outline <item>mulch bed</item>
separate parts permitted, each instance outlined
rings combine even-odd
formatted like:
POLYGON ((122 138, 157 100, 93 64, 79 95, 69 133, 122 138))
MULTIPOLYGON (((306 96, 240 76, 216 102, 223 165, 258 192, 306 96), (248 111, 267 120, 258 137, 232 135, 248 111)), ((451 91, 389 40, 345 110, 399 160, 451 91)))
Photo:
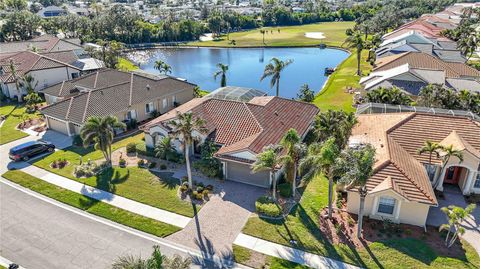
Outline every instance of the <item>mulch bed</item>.
POLYGON ((427 226, 427 232, 421 227, 405 224, 396 224, 368 218, 367 216, 364 217, 363 226, 363 239, 357 239, 357 215, 348 213, 343 205, 342 209, 335 209, 331 219, 327 219, 328 207, 320 212, 319 219, 320 229, 328 241, 333 244, 345 244, 351 247, 359 248, 363 248, 371 243, 390 239, 411 238, 417 239, 425 242, 440 255, 452 257, 459 257, 465 254, 459 239, 452 247, 447 248, 444 243, 444 236, 440 233, 437 227, 427 226))
POLYGON ((27 129, 33 126, 39 125, 43 123, 44 121, 43 119, 39 118, 34 118, 36 119, 31 119, 24 122, 19 123, 17 127, 19 129, 27 129))

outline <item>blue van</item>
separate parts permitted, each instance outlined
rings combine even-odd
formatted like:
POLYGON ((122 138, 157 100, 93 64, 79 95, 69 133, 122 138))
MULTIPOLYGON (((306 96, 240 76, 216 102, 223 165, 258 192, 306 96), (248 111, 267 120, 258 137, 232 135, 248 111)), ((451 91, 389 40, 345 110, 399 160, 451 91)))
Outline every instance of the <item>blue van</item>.
POLYGON ((47 152, 53 152, 56 146, 51 143, 42 141, 30 141, 32 142, 27 142, 14 147, 10 149, 9 154, 9 158, 14 161, 28 161, 30 157, 47 152))

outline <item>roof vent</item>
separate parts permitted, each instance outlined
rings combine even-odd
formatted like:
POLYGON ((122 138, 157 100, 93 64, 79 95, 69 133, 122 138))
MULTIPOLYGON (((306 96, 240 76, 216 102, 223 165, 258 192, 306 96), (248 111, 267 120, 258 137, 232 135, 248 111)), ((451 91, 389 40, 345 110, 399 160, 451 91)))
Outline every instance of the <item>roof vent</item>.
POLYGON ((278 112, 276 111, 275 110, 274 115, 279 116, 278 112))
POLYGON ((148 83, 146 86, 147 91, 148 90, 150 90, 150 85, 148 83))

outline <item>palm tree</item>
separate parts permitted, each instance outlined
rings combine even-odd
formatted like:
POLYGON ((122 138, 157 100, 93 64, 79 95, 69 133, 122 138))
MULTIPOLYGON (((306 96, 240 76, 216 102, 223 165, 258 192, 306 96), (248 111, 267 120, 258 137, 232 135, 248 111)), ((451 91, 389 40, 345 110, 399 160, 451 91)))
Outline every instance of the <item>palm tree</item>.
POLYGON ((344 43, 345 44, 346 44, 348 48, 357 50, 356 51, 357 57, 357 76, 361 76, 361 56, 363 49, 365 49, 366 45, 366 41, 364 41, 362 37, 362 33, 358 31, 354 31, 350 36, 348 36, 344 43))
POLYGON ((473 29, 470 28, 472 31, 462 36, 458 42, 458 47, 461 51, 463 55, 467 56, 467 62, 472 57, 475 51, 480 45, 480 37, 478 33, 473 29))
POLYGON ((347 145, 353 127, 357 121, 354 113, 347 113, 343 111, 327 110, 326 112, 322 112, 317 115, 315 119, 314 127, 315 127, 314 131, 317 137, 318 142, 323 142, 331 137, 335 137, 336 144, 338 149, 341 150, 347 145))
POLYGON ((380 87, 367 92, 366 97, 365 95, 366 102, 373 103, 383 103, 395 105, 410 105, 413 101, 404 91, 397 87, 393 86, 394 87, 388 88, 380 87))
POLYGON ((165 73, 163 74, 171 73, 171 66, 164 62, 165 61, 157 60, 154 64, 154 68, 160 72, 158 73, 165 73))
POLYGON ((166 136, 168 137, 163 137, 155 146, 155 157, 163 159, 169 161, 169 157, 173 155, 176 152, 174 147, 171 142, 171 137, 166 136))
POLYGON ((202 134, 207 134, 207 129, 205 126, 206 122, 201 118, 194 118, 192 112, 186 113, 182 113, 178 112, 176 119, 169 122, 172 127, 171 135, 176 138, 180 140, 184 149, 188 181, 189 186, 192 187, 193 185, 190 164, 190 149, 195 139, 194 132, 202 134))
POLYGON ((328 197, 328 217, 331 218, 332 216, 333 183, 334 171, 334 167, 335 161, 339 153, 339 151, 335 143, 335 138, 331 137, 322 144, 316 143, 310 145, 309 147, 307 156, 300 161, 299 168, 300 173, 304 175, 303 179, 308 181, 315 177, 324 175, 329 180, 328 197))
POLYGON ((462 223, 465 219, 467 217, 471 214, 476 207, 476 204, 469 204, 465 209, 457 206, 449 205, 451 206, 440 208, 446 214, 448 219, 448 223, 440 226, 439 231, 448 230, 445 240, 445 245, 449 248, 454 244, 459 234, 461 235, 465 233, 465 229, 462 227, 462 223), (454 231, 453 235, 450 239, 450 234, 453 229, 454 231))
POLYGON ((292 193, 292 197, 295 197, 296 193, 296 181, 298 165, 300 160, 306 152, 306 145, 303 143, 301 143, 301 138, 298 133, 295 129, 289 129, 285 134, 280 142, 281 146, 286 149, 286 154, 288 157, 287 161, 289 161, 287 165, 293 170, 291 173, 292 193))
MULTIPOLYGON (((441 154, 440 154, 442 157, 442 166, 440 176, 444 176, 445 172, 445 169, 449 161, 452 157, 455 157, 459 159, 460 163, 463 162, 464 158, 463 157, 463 152, 459 150, 455 149, 454 149, 453 145, 448 145, 450 146, 441 146, 441 154)), ((437 183, 438 185, 438 180, 437 183)))
POLYGON ((265 35, 266 31, 263 29, 261 29, 260 32, 262 35, 262 42, 265 46, 265 35))
POLYGON ((360 238, 362 233, 364 206, 366 197, 368 193, 366 185, 367 181, 373 173, 373 168, 375 161, 375 148, 369 144, 359 149, 355 149, 349 148, 343 151, 340 156, 336 161, 336 171, 341 177, 338 182, 346 184, 346 189, 358 188, 360 199, 358 217, 357 237, 360 238))
POLYGON ((217 67, 220 69, 213 74, 215 81, 217 77, 217 76, 221 75, 221 78, 220 87, 225 87, 227 84, 226 78, 226 74, 228 70, 228 65, 223 64, 218 62, 217 67))
POLYGON ((97 117, 99 116, 90 116, 86 121, 80 132, 84 147, 89 147, 93 142, 95 149, 100 150, 103 154, 108 164, 111 164, 111 157, 112 151, 111 146, 115 132, 115 128, 126 128, 126 125, 118 120, 115 116, 97 117))
POLYGON ((254 173, 262 171, 269 171, 270 173, 271 180, 273 187, 273 192, 272 197, 275 202, 276 200, 276 184, 277 186, 276 177, 276 173, 279 168, 281 164, 285 163, 284 158, 280 154, 281 150, 282 150, 281 146, 277 145, 271 145, 264 148, 262 152, 256 155, 256 161, 252 164, 251 168, 254 173))
POLYGON ((420 155, 424 153, 428 153, 429 155, 429 163, 431 166, 432 162, 432 157, 434 153, 438 159, 440 156, 439 150, 443 149, 442 148, 442 146, 437 143, 436 143, 429 140, 426 141, 425 141, 422 147, 417 150, 417 153, 420 155))
POLYGON ((38 83, 32 75, 28 74, 21 78, 22 82, 21 82, 24 86, 28 94, 34 92, 35 88, 37 87, 38 83))
POLYGON ((260 79, 261 81, 267 77, 271 77, 270 86, 273 88, 276 84, 276 96, 279 96, 279 90, 280 76, 282 71, 289 65, 294 61, 290 59, 285 61, 279 60, 279 59, 275 57, 270 60, 270 63, 266 65, 263 74, 260 79))
POLYGON ((17 69, 12 59, 10 59, 9 63, 9 67, 11 75, 15 82, 15 86, 18 93, 20 96, 20 87, 22 87, 22 82, 21 84, 20 78, 17 74, 17 69))

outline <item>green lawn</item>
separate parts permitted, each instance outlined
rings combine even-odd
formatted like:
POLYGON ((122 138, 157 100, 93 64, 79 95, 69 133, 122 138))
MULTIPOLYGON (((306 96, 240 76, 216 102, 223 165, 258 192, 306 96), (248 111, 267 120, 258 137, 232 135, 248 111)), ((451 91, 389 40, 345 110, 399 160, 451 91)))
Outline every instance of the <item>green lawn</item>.
POLYGON ((233 251, 234 259, 236 263, 243 264, 249 266, 253 258, 256 261, 252 261, 258 263, 259 256, 264 258, 264 262, 263 266, 267 268, 278 269, 305 269, 309 268, 309 267, 292 262, 282 259, 270 256, 265 255, 243 247, 235 245, 233 245, 233 251), (255 253, 255 257, 251 256, 255 253))
POLYGON ((123 71, 127 71, 125 72, 136 70, 140 68, 134 64, 134 63, 127 59, 122 57, 120 57, 118 62, 117 65, 117 69, 123 71))
MULTIPOLYGON (((177 196, 178 179, 173 178, 171 173, 161 173, 156 175, 152 173, 147 169, 135 167, 122 168, 116 167, 107 170, 97 176, 86 178, 76 178, 73 174, 75 166, 79 164, 80 156, 84 161, 102 159, 103 157, 100 151, 93 151, 93 148, 86 149, 79 147, 72 146, 63 150, 60 150, 40 160, 33 163, 35 165, 49 171, 63 176, 98 188, 140 202, 159 208, 190 217, 194 217, 194 209, 191 203, 181 201, 177 196), (50 165, 53 161, 62 158, 68 159, 69 164, 62 169, 51 168, 50 165)), ((130 142, 140 142, 143 134, 139 134, 119 141, 112 145, 113 150, 123 147, 130 142)))
MULTIPOLYGON (((313 102, 316 105, 322 110, 329 110, 327 109, 339 110, 339 109, 350 112, 354 112, 356 108, 352 107, 353 99, 353 94, 350 94, 344 91, 349 86, 355 88, 361 88, 359 83, 360 77, 356 75, 357 67, 357 57, 354 51, 347 59, 338 66, 336 70, 329 78, 322 91, 318 94, 313 102)), ((371 65, 367 63, 368 51, 364 50, 362 54, 361 70, 364 75, 369 73, 372 69, 371 65)))
POLYGON ((87 212, 113 221, 160 237, 164 237, 181 230, 174 226, 130 212, 82 195, 59 187, 49 183, 18 170, 11 170, 2 175, 2 176, 11 181, 31 190, 61 202, 80 209, 87 212))
POLYGON ((327 205, 328 181, 323 178, 318 178, 310 182, 304 192, 300 203, 284 221, 274 221, 264 220, 258 217, 251 217, 242 231, 247 234, 284 245, 290 246, 289 239, 295 239, 299 245, 296 247, 307 251, 368 268, 478 268, 480 264, 480 258, 472 247, 464 242, 465 256, 452 258, 441 256, 423 241, 411 238, 394 238, 373 243, 364 249, 351 249, 345 245, 332 245, 325 238, 319 229, 318 212, 327 205))
MULTIPOLYGON (((0 115, 6 116, 6 120, 0 128, 0 145, 8 143, 13 141, 28 136, 28 134, 16 129, 17 125, 23 121, 22 116, 25 112, 25 106, 7 105, 2 105, 0 108, 0 115)), ((38 114, 27 114, 30 118, 34 118, 38 116, 38 114)))
POLYGON ((331 46, 341 46, 346 37, 345 33, 346 29, 352 28, 354 26, 354 22, 323 22, 325 23, 310 24, 297 26, 277 27, 269 27, 261 28, 269 32, 265 34, 265 44, 263 44, 262 35, 259 29, 241 32, 231 33, 228 41, 226 35, 222 36, 219 40, 199 42, 199 41, 188 43, 188 45, 195 46, 211 46, 232 47, 249 47, 272 46, 313 46, 318 45, 321 43, 331 46), (305 32, 321 32, 325 34, 326 39, 313 39, 304 37, 305 32), (236 45, 234 46, 230 43, 230 40, 236 40, 236 45), (281 32, 277 32, 279 28, 281 32))

